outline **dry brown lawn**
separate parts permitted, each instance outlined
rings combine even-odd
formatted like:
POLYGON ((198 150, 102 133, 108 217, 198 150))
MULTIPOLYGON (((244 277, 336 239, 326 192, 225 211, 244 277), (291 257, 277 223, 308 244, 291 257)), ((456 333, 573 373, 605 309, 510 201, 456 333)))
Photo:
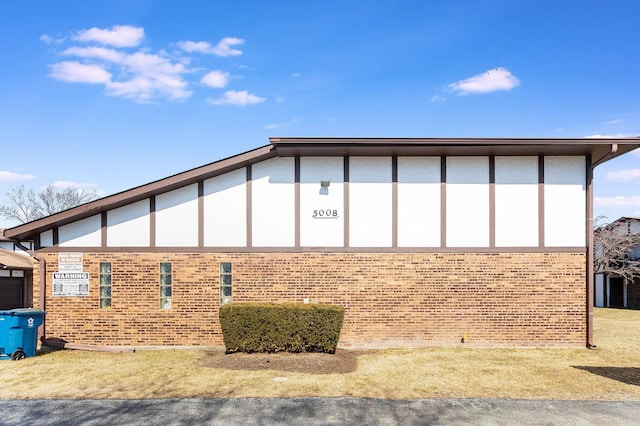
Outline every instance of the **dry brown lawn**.
POLYGON ((489 398, 624 400, 640 400, 640 311, 595 309, 595 350, 581 349, 512 349, 456 347, 452 348, 396 349, 373 351, 357 351, 339 350, 336 355, 320 354, 224 355, 223 349, 163 350, 140 350, 134 353, 115 353, 66 350, 46 352, 42 351, 35 357, 17 361, 0 361, 0 398, 87 398, 278 397, 330 397, 349 396, 396 399, 431 398, 489 398))

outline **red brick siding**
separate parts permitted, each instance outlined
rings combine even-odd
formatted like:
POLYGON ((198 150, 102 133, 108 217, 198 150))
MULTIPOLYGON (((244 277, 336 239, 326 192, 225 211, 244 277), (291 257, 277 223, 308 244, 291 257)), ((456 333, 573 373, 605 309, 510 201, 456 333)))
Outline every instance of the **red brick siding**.
MULTIPOLYGON (((58 337, 78 343, 121 345, 222 345, 222 337, 218 318, 219 296, 219 262, 233 262, 233 301, 303 301, 336 304, 346 307, 345 321, 340 341, 340 346, 414 346, 458 344, 465 333, 468 345, 543 346, 584 346, 586 336, 586 255, 582 253, 236 253, 96 253, 84 252, 84 270, 91 275, 89 297, 52 297, 51 275, 57 268, 57 253, 47 253, 47 337, 58 337), (173 306, 171 310, 159 309, 159 262, 173 262, 173 306), (112 262, 112 309, 99 310, 99 262, 112 262)), ((39 303, 38 274, 34 273, 34 305, 39 303)))

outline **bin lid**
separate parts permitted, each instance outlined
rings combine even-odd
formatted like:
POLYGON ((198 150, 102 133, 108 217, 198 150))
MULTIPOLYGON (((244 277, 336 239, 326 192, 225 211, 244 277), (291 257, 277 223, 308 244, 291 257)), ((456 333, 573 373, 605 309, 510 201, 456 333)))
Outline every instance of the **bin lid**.
POLYGON ((4 311, 0 311, 0 315, 10 315, 25 316, 40 315, 44 315, 45 313, 46 312, 39 309, 33 308, 17 308, 12 310, 4 311))

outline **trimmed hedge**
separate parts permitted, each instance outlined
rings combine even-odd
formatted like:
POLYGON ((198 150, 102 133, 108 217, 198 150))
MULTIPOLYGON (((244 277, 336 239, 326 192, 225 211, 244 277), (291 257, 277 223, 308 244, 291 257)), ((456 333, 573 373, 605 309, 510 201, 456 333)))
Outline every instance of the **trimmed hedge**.
POLYGON ((220 307, 219 313, 226 353, 243 352, 251 353, 258 352, 318 352, 335 353, 344 317, 344 308, 340 306, 315 304, 287 303, 266 303, 248 302, 238 303, 234 302, 220 307))

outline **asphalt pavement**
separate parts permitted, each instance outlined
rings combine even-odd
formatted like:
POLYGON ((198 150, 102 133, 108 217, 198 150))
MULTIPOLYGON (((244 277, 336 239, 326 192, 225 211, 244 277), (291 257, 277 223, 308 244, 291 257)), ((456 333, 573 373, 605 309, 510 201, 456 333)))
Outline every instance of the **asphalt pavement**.
POLYGON ((52 399, 14 400, 0 400, 0 425, 147 425, 152 424, 175 425, 414 425, 632 425, 640 423, 640 401, 580 401, 481 399, 444 399, 390 400, 359 398, 238 398, 234 399, 157 399, 135 400, 67 400, 52 399))

